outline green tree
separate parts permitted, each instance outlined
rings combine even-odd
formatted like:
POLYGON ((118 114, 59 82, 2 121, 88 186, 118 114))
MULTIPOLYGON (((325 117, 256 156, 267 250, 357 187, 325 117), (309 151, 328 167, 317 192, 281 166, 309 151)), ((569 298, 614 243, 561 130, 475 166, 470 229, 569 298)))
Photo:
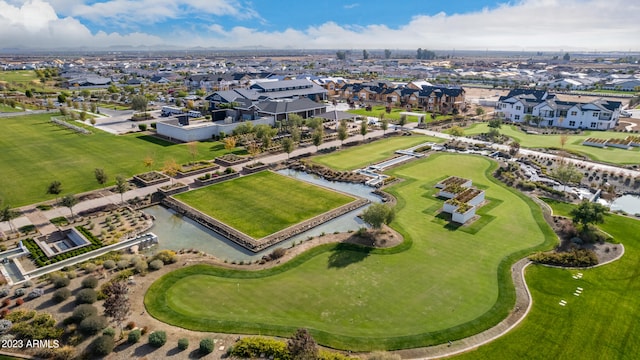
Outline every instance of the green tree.
POLYGON ((46 191, 47 194, 54 195, 56 196, 56 202, 58 202, 58 196, 62 191, 62 185, 60 181, 56 180, 53 180, 49 185, 46 191))
POLYGON ((519 142, 514 140, 509 145, 509 153, 510 155, 516 157, 519 152, 520 148, 520 144, 519 142))
POLYGON ((403 114, 403 115, 400 116, 399 120, 398 125, 400 125, 402 131, 404 126, 407 122, 407 116, 403 114))
POLYGON ((29 98, 32 98, 33 97, 33 93, 32 90, 28 89, 25 92, 25 96, 29 98))
POLYGON ((308 331, 308 330, 304 328, 299 328, 296 332, 287 342, 287 349, 292 359, 293 360, 314 360, 318 359, 318 348, 316 342, 308 331))
POLYGON ((460 136, 464 136, 464 130, 462 127, 455 125, 451 127, 451 128, 449 131, 450 135, 459 137, 460 136))
POLYGON ((121 202, 124 203, 123 195, 128 191, 129 187, 127 180, 122 175, 118 175, 117 177, 116 175, 116 181, 115 186, 116 190, 121 196, 121 202))
POLYGON ((323 142, 324 136, 324 132, 322 127, 319 127, 313 132, 312 137, 312 141, 314 146, 316 146, 316 151, 318 151, 319 147, 323 142))
POLYGON ((570 61, 570 57, 571 58, 569 53, 565 53, 563 57, 563 60, 566 61, 570 61))
POLYGON ((476 116, 480 116, 482 121, 484 118, 485 110, 481 107, 477 107, 475 110, 476 116))
POLYGON ((338 125, 337 136, 340 141, 341 141, 341 146, 348 137, 348 132, 347 123, 345 119, 341 120, 339 126, 338 125))
POLYGON ((365 48, 362 52, 363 56, 364 61, 365 60, 369 59, 369 54, 367 50, 365 48))
POLYGON ((94 171, 94 174, 97 181, 100 185, 103 185, 107 182, 108 178, 108 177, 104 169, 100 168, 96 168, 94 171))
POLYGON ((385 59, 389 59, 391 58, 391 54, 392 54, 391 50, 387 49, 384 50, 384 55, 385 59))
POLYGON ((501 135, 498 129, 496 128, 491 128, 487 134, 490 139, 495 142, 496 140, 500 138, 501 135))
POLYGON ((290 131, 291 137, 294 142, 299 143, 301 138, 301 135, 300 130, 298 127, 294 127, 290 129, 290 131))
POLYGON ((282 144, 283 150, 288 155, 288 159, 290 157, 290 153, 294 150, 295 143, 294 142, 290 137, 287 137, 282 140, 282 144))
POLYGON ((132 97, 131 102, 131 108, 134 110, 141 112, 146 112, 148 101, 146 97, 141 95, 137 95, 132 97))
POLYGON ((382 118, 381 121, 381 127, 383 131, 383 136, 386 135, 386 132, 388 128, 389 123, 388 119, 384 118, 382 118))
POLYGON ((379 230, 383 224, 389 224, 395 217, 395 210, 387 204, 378 203, 374 203, 362 212, 362 220, 371 225, 374 229, 379 230))
POLYGON ((563 185, 563 189, 566 189, 566 184, 571 183, 578 183, 583 179, 584 174, 572 164, 570 163, 561 162, 555 170, 551 171, 550 176, 556 179, 563 185))
POLYGON ((365 139, 366 135, 368 132, 368 124, 366 120, 362 120, 360 126, 360 133, 363 137, 363 142, 365 139))
POLYGON ((496 129, 500 129, 502 124, 502 121, 499 119, 492 119, 494 120, 490 120, 488 124, 488 127, 496 129))
POLYGON ((345 60, 346 58, 346 52, 344 51, 338 51, 337 50, 336 55, 337 60, 345 60))
POLYGON ((608 213, 608 209, 601 204, 593 202, 587 200, 583 200, 579 205, 570 212, 574 224, 581 224, 583 231, 587 229, 589 224, 595 224, 604 222, 604 215, 608 213))
POLYGON ((73 208, 78 202, 79 200, 72 194, 68 194, 63 197, 61 201, 61 204, 69 209, 71 213, 71 218, 73 218, 74 217, 73 208))

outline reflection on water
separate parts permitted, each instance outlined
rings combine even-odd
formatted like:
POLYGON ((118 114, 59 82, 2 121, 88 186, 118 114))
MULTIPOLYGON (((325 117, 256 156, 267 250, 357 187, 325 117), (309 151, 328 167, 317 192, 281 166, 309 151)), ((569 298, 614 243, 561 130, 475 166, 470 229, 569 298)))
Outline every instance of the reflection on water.
POLYGON ((620 210, 632 215, 636 214, 640 214, 640 196, 634 195, 625 195, 618 198, 611 203, 611 211, 620 210))
MULTIPOLYGON (((312 236, 316 236, 322 233, 344 232, 366 226, 361 220, 356 217, 364 208, 361 208, 348 213, 319 226, 309 230, 259 253, 254 253, 242 247, 188 218, 177 214, 173 211, 160 206, 155 206, 142 210, 148 214, 154 216, 156 220, 150 231, 158 235, 159 241, 159 246, 155 247, 150 251, 158 251, 164 249, 178 250, 183 249, 198 249, 221 259, 241 261, 258 259, 267 254, 277 247, 289 247, 294 242, 298 242, 312 236)), ((279 173, 294 177, 294 178, 330 188, 378 202, 380 198, 371 193, 372 188, 361 184, 355 184, 331 182, 315 176, 291 170, 284 170, 279 173)))

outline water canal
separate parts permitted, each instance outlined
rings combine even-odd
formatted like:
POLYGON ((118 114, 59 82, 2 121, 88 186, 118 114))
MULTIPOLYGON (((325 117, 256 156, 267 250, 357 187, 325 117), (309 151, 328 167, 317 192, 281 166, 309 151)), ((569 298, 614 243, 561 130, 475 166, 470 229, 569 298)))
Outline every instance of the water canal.
MULTIPOLYGON (((276 247, 290 247, 292 244, 323 233, 344 232, 358 229, 367 225, 356 216, 364 209, 362 208, 350 212, 291 238, 270 248, 264 250, 258 253, 254 253, 242 247, 188 218, 176 214, 173 210, 158 205, 142 210, 146 213, 155 217, 154 225, 150 230, 158 236, 159 245, 149 250, 155 252, 165 249, 175 250, 186 249, 197 249, 221 259, 231 261, 239 261, 256 260, 269 253, 276 247)), ((328 181, 317 176, 289 169, 279 171, 279 173, 304 181, 374 201, 380 203, 380 198, 372 193, 373 188, 362 184, 356 184, 328 181)))

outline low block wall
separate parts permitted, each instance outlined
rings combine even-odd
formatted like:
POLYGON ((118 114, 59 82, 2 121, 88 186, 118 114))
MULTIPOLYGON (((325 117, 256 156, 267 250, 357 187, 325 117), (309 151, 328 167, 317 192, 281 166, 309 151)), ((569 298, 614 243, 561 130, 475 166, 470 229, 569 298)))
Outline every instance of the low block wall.
POLYGON ((351 211, 355 210, 371 202, 365 199, 358 199, 350 203, 297 224, 267 236, 261 239, 255 239, 208 215, 203 213, 192 207, 174 198, 167 197, 161 202, 166 206, 172 209, 182 215, 187 216, 193 220, 253 252, 258 252, 310 229, 351 211))

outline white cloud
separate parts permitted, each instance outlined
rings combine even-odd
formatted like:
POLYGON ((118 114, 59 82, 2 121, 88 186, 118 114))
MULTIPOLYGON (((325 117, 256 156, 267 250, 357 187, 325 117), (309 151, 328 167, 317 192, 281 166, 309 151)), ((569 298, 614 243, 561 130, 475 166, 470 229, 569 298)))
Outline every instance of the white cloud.
POLYGON ((227 48, 261 46, 275 48, 374 48, 411 49, 419 48, 442 49, 542 50, 553 49, 578 50, 640 50, 640 42, 636 39, 640 31, 640 24, 631 14, 640 13, 640 3, 622 0, 524 0, 473 13, 448 15, 443 13, 430 16, 424 15, 415 16, 397 29, 381 24, 353 26, 329 22, 304 29, 289 29, 282 31, 272 31, 240 26, 226 28, 214 20, 216 16, 250 17, 258 21, 256 28, 262 22, 258 14, 240 4, 238 0, 111 0, 86 5, 80 0, 26 0, 0 0, 0 47, 26 46, 46 48, 76 46, 106 47, 114 45, 155 45, 219 47, 227 48), (143 28, 145 23, 156 23, 171 29, 164 37, 137 32, 110 33, 93 33, 81 23, 82 19, 108 22, 121 22, 124 29, 139 29, 127 24, 134 23, 143 28), (199 21, 185 21, 185 26, 169 20, 183 17, 200 12, 206 12, 200 19, 209 17, 209 25, 198 27, 199 21))
POLYGON ((249 46, 259 44, 269 44, 274 47, 329 48, 384 48, 411 49, 419 47, 434 49, 458 49, 539 50, 550 49, 617 50, 640 50, 640 42, 636 39, 640 31, 640 23, 632 16, 626 16, 619 11, 624 8, 626 15, 640 12, 640 4, 621 0, 524 0, 514 5, 505 3, 494 9, 472 13, 447 15, 443 12, 432 16, 422 15, 413 17, 407 24, 396 28, 390 28, 385 25, 369 25, 364 27, 341 25, 331 22, 301 30, 291 29, 281 32, 268 32, 242 27, 236 27, 224 32, 216 28, 216 46, 249 46))
POLYGON ((12 5, 4 1, 0 1, 0 46, 7 48, 49 48, 72 47, 94 47, 118 45, 136 46, 142 44, 150 45, 163 43, 160 38, 148 34, 138 33, 121 34, 100 32, 92 34, 89 29, 77 20, 71 17, 60 18, 50 4, 39 0, 27 0, 20 7, 12 5))
POLYGON ((69 15, 90 20, 95 23, 116 23, 124 26, 131 25, 143 26, 147 24, 153 24, 172 19, 195 17, 218 16, 230 16, 240 19, 252 18, 257 15, 253 10, 242 5, 236 0, 109 0, 87 4, 76 4, 71 6, 67 5, 69 15))
POLYGON ((351 4, 347 4, 343 5, 343 8, 348 9, 352 9, 359 6, 361 4, 357 3, 353 3, 351 4))

